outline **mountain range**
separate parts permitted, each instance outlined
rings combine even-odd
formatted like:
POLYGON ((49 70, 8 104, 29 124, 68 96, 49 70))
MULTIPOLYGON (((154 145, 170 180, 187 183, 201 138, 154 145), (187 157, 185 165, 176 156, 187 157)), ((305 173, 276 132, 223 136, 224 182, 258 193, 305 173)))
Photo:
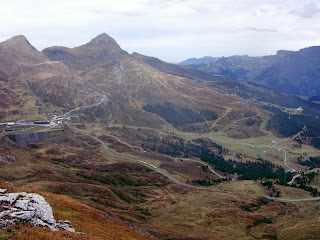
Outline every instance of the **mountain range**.
MULTIPOLYGON (((190 58, 186 60, 179 63, 177 64, 179 65, 186 66, 199 65, 204 64, 208 64, 213 63, 220 59, 220 57, 216 57, 204 56, 206 57, 198 58, 190 58)), ((227 57, 229 58, 237 58, 250 57, 247 55, 236 55, 232 56, 227 57)))
POLYGON ((198 58, 190 58, 179 63, 177 64, 180 65, 192 65, 207 64, 212 63, 218 60, 219 58, 220 57, 216 57, 204 56, 206 57, 198 58))
POLYGON ((223 57, 214 62, 200 65, 194 65, 195 68, 211 74, 219 74, 235 78, 240 78, 249 81, 265 85, 280 91, 284 93, 291 94, 311 96, 316 96, 320 95, 320 83, 319 79, 320 75, 319 67, 320 57, 320 47, 310 47, 295 51, 286 51, 282 50, 278 51, 276 55, 265 56, 261 57, 251 57, 239 58, 223 57))
MULTIPOLYGON (((162 119, 154 119, 142 109, 145 104, 162 104, 166 102, 171 102, 175 104, 175 108, 183 107, 192 111, 219 111, 221 104, 226 105, 219 100, 227 97, 207 84, 194 81, 199 80, 221 81, 225 77, 213 76, 191 68, 179 67, 173 64, 168 64, 156 59, 140 55, 135 53, 131 55, 121 49, 117 43, 106 34, 101 34, 88 43, 75 48, 55 47, 46 48, 41 52, 32 47, 25 37, 19 35, 0 44, 0 52, 5 57, 1 58, 3 80, 1 84, 4 97, 2 113, 3 119, 15 119, 14 115, 29 117, 29 114, 33 115, 37 109, 43 112, 54 106, 64 109, 69 109, 99 102, 101 98, 106 98, 106 104, 90 117, 94 118, 98 116, 105 122, 112 121, 123 124, 153 125, 158 126, 162 123, 162 119), (203 103, 208 100, 197 98, 199 94, 209 98, 215 99, 214 104, 207 106, 203 103), (98 111, 108 113, 99 115, 98 111), (195 95, 195 89, 199 89, 195 95), (9 90, 10 94, 6 94, 9 90)), ((237 102, 236 98, 229 96, 230 104, 237 102)), ((186 123, 182 125, 191 125, 186 123)))

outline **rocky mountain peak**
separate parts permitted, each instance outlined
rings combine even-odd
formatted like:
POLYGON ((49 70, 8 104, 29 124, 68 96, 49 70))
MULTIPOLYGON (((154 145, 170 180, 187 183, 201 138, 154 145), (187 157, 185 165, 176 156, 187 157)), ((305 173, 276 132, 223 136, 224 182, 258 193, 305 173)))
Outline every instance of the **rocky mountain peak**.
POLYGON ((18 49, 31 49, 37 51, 30 43, 27 38, 23 35, 17 35, 19 36, 15 36, 1 43, 0 42, 1 47, 6 47, 18 49))
POLYGON ((72 48, 59 47, 57 46, 44 49, 43 52, 51 61, 60 61, 67 65, 68 67, 76 69, 86 70, 97 64, 99 65, 109 63, 113 63, 123 57, 128 55, 127 51, 122 50, 118 44, 115 40, 105 33, 104 33, 97 36, 87 43, 78 47, 72 48))
POLYGON ((43 62, 48 60, 45 55, 40 52, 34 47, 32 46, 26 37, 22 35, 18 35, 0 43, 0 53, 7 55, 7 57, 12 59, 19 65, 26 65, 43 62))
POLYGON ((122 50, 118 44, 115 40, 105 33, 102 33, 94 38, 88 43, 84 45, 86 48, 95 49, 101 49, 118 50, 122 50))
POLYGON ((24 35, 18 35, 13 37, 9 39, 8 40, 8 41, 17 42, 21 42, 28 43, 30 45, 29 41, 27 39, 24 35))

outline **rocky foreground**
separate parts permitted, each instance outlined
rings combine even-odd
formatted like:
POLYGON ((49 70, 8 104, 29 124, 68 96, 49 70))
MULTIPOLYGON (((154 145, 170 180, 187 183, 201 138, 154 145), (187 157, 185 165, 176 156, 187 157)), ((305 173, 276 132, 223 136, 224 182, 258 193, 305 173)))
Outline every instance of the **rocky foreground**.
POLYGON ((5 227, 13 224, 20 223, 28 223, 34 226, 41 227, 47 227, 50 229, 55 231, 62 230, 73 232, 76 232, 69 221, 57 221, 54 219, 52 209, 48 202, 40 195, 35 193, 30 193, 28 194, 24 192, 16 193, 7 193, 7 189, 0 189, 0 227, 5 227))

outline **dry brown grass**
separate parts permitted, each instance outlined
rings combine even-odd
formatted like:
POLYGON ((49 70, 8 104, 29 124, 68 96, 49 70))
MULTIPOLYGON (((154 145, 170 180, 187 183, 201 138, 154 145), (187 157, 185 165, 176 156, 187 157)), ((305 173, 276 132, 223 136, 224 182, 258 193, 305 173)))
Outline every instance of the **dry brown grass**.
POLYGON ((82 235, 75 233, 65 232, 57 231, 59 232, 51 231, 50 229, 34 227, 26 225, 16 225, 6 228, 0 229, 0 239, 21 240, 55 240, 59 239, 64 240, 77 240, 88 239, 92 240, 96 239, 100 239, 102 238, 92 236, 82 235))
MULTIPOLYGON (((105 213, 87 205, 81 203, 65 195, 59 195, 25 187, 15 186, 14 191, 19 192, 23 191, 26 192, 34 192, 41 195, 49 202, 53 209, 54 215, 56 220, 69 220, 77 232, 85 232, 90 238, 88 239, 121 239, 125 240, 129 239, 132 240, 137 239, 146 240, 151 238, 127 227, 124 222, 120 222, 119 220, 113 219, 105 213)), ((21 231, 17 228, 13 228, 14 238, 11 239, 61 239, 81 239, 87 239, 80 235, 62 232, 54 232, 49 230, 36 228, 32 228, 25 226, 21 226, 21 231), (26 235, 24 238, 19 237, 26 235)), ((0 188, 6 188, 10 192, 11 190, 1 178, 0 183, 0 188)))
POLYGON ((170 186, 162 195, 159 195, 158 200, 145 206, 154 217, 151 222, 145 224, 144 226, 161 238, 186 239, 190 238, 199 239, 251 239, 255 238, 268 239, 302 239, 302 235, 312 237, 317 240, 320 236, 320 233, 316 231, 320 226, 317 213, 319 206, 315 203, 282 203, 275 201, 268 201, 264 199, 242 195, 234 194, 213 193, 202 191, 194 191, 190 190, 186 191, 183 187, 170 186), (297 233, 301 230, 300 234, 293 235, 289 229, 293 230, 297 233), (310 226, 306 225, 310 222, 310 226))

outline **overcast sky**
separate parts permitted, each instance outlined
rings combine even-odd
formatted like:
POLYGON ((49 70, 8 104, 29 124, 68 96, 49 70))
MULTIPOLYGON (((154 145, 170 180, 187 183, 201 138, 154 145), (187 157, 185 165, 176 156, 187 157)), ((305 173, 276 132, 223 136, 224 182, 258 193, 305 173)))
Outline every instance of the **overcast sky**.
POLYGON ((135 52, 156 57, 169 62, 177 62, 193 57, 213 56, 215 57, 247 54, 251 56, 272 55, 279 49, 296 50, 310 46, 320 45, 320 0, 126 0, 10 0, 0 2, 0 42, 16 35, 25 35, 38 50, 55 45, 73 47, 81 45, 89 41, 98 34, 105 32, 116 40, 122 48, 130 53, 135 52))

